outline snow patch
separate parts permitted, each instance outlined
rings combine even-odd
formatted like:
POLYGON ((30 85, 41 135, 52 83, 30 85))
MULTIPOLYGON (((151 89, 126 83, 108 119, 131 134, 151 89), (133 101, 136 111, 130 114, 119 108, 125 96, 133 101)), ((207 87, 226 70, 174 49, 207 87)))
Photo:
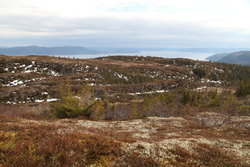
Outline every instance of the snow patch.
POLYGON ((48 92, 42 92, 42 95, 48 95, 48 92))
POLYGON ((29 65, 25 67, 25 71, 26 70, 32 67, 34 65, 29 65))
POLYGON ((60 99, 54 98, 50 98, 52 99, 47 99, 47 103, 48 102, 58 101, 60 99))
POLYGON ((35 102, 40 103, 44 101, 45 100, 35 100, 35 102))
POLYGON ((115 72, 114 76, 116 76, 121 79, 125 79, 125 81, 128 81, 129 80, 128 77, 123 75, 124 74, 120 74, 116 72, 115 72))
POLYGON ((208 87, 206 86, 202 86, 204 87, 199 87, 195 89, 197 90, 206 89, 208 87))
POLYGON ((129 93, 127 94, 132 95, 136 95, 149 94, 158 93, 162 93, 169 92, 169 90, 157 90, 155 91, 143 92, 129 93))

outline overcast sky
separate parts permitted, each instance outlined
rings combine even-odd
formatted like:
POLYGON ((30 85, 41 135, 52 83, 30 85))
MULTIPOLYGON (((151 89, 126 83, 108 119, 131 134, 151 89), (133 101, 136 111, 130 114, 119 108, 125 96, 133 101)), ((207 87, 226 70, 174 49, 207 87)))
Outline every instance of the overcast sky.
POLYGON ((183 47, 250 47, 250 23, 249 19, 250 13, 250 0, 0 0, 0 46, 25 46, 29 45, 50 46, 63 46, 67 45, 71 46, 96 47, 105 46, 114 47, 183 47))

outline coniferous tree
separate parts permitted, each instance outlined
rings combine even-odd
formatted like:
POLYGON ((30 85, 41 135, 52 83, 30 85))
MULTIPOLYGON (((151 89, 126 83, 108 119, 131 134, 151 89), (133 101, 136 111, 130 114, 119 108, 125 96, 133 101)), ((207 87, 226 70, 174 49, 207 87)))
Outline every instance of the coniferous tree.
POLYGON ((51 107, 54 115, 57 117, 62 118, 73 117, 77 117, 81 115, 86 116, 90 116, 88 109, 94 102, 93 94, 88 86, 83 86, 79 93, 77 94, 72 91, 72 87, 70 85, 68 81, 66 84, 63 84, 59 86, 59 90, 57 94, 57 96, 59 100, 55 102, 51 103, 51 107))

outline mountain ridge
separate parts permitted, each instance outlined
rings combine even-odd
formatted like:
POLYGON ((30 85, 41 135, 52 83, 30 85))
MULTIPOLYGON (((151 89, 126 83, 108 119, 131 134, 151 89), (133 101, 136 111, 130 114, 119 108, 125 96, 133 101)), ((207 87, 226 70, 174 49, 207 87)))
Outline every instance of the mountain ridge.
POLYGON ((20 47, 6 48, 0 48, 0 54, 9 55, 25 56, 28 55, 72 55, 89 54, 99 54, 99 52, 94 50, 93 50, 78 46, 69 46, 51 47, 41 47, 39 46, 33 45, 31 46, 20 47))
POLYGON ((250 65, 250 51, 239 51, 241 52, 236 52, 229 54, 218 61, 221 62, 226 63, 239 64, 246 65, 250 65))
POLYGON ((220 54, 215 54, 210 56, 206 58, 206 60, 215 61, 216 62, 228 55, 230 53, 222 53, 220 54))
POLYGON ((238 51, 240 52, 227 53, 219 54, 215 54, 206 58, 206 60, 209 60, 217 62, 233 64, 250 65, 250 51, 238 51))
MULTIPOLYGON (((70 46, 46 46, 48 47, 42 46, 33 45, 29 46, 24 46, 8 47, 0 46, 0 54, 6 55, 17 56, 38 55, 94 55, 99 54, 130 53, 139 53, 145 51, 173 51, 177 52, 208 53, 217 53, 215 54, 224 53, 230 53, 235 52, 241 50, 249 50, 249 48, 162 48, 140 47, 125 47, 127 46, 121 47, 102 47, 70 46)), ((216 60, 211 60, 214 61, 218 61, 216 60)))

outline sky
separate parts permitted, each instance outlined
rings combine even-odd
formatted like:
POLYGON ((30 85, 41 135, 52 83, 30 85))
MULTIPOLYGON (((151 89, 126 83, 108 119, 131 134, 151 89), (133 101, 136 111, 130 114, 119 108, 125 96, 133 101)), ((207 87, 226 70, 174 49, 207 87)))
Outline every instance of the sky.
POLYGON ((250 23, 249 19, 250 13, 250 0, 87 0, 0 0, 0 46, 26 46, 30 45, 49 46, 67 46, 100 47, 148 47, 181 48, 197 48, 212 47, 227 48, 250 47, 250 23))

